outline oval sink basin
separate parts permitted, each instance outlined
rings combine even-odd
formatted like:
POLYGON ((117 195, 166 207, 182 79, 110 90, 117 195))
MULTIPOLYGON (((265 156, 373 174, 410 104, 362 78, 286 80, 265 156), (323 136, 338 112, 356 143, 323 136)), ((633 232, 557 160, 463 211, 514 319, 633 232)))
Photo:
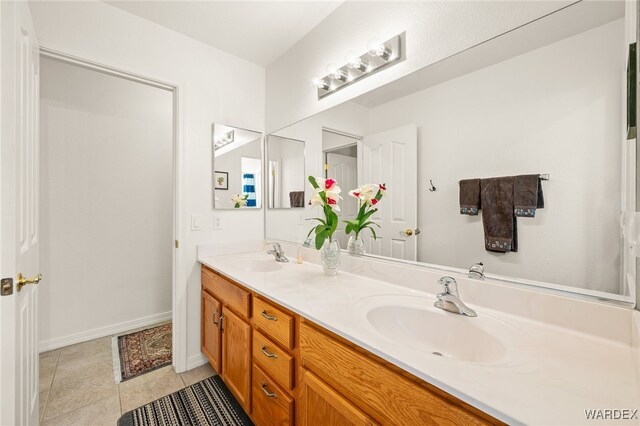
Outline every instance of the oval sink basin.
POLYGON ((497 362, 505 358, 507 352, 504 343, 496 336, 504 336, 506 324, 486 313, 478 312, 478 317, 473 318, 450 313, 433 307, 434 299, 426 297, 402 296, 378 296, 370 301, 362 300, 367 321, 381 335, 397 344, 434 356, 468 362, 485 363, 497 362))

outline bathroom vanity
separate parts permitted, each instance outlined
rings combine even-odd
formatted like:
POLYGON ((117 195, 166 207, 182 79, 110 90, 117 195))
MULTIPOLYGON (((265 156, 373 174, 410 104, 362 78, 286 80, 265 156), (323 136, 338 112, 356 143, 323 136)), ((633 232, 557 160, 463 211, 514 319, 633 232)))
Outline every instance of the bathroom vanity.
POLYGON ((473 318, 433 308, 442 274, 429 268, 411 267, 382 260, 348 257, 337 277, 326 277, 317 263, 317 252, 305 249, 305 263, 278 263, 264 251, 218 256, 200 254, 202 278, 202 351, 257 425, 303 424, 339 424, 584 424, 584 410, 601 406, 634 407, 639 399, 637 353, 630 336, 639 332, 632 326, 633 310, 512 287, 503 284, 468 279, 460 274, 450 274, 457 279, 462 297, 479 315, 473 318))
POLYGON ((266 297, 204 265, 202 269, 202 350, 246 411, 258 425, 285 425, 352 424, 361 425, 396 424, 501 424, 498 420, 313 322, 283 307, 266 297))

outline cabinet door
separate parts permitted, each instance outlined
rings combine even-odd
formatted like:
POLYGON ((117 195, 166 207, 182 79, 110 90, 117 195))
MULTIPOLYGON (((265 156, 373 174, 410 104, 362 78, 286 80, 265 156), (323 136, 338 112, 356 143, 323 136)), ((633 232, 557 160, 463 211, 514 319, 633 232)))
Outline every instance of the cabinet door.
POLYGON ((219 373, 221 370, 221 356, 222 336, 220 326, 220 318, 222 314, 220 302, 203 290, 202 293, 202 324, 201 328, 202 332, 201 339, 202 351, 209 360, 212 367, 219 373))
POLYGON ((299 399, 300 420, 301 426, 314 426, 323 424, 335 426, 368 425, 376 425, 376 423, 342 396, 313 374, 306 370, 302 370, 299 399))
POLYGON ((225 383, 234 394, 247 413, 250 412, 251 368, 251 326, 239 317, 225 307, 223 307, 223 321, 222 326, 223 342, 222 377, 225 383))

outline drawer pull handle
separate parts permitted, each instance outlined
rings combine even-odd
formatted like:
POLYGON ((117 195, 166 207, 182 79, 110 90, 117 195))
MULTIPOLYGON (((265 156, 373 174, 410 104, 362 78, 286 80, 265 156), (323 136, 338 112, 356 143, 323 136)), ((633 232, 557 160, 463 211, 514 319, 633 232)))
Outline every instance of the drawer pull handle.
POLYGON ((218 309, 216 308, 213 313, 212 318, 213 323, 214 325, 218 325, 218 320, 216 318, 218 313, 218 309))
POLYGON ((266 383, 262 383, 261 388, 264 394, 269 398, 276 398, 277 396, 276 394, 271 392, 266 389, 267 385, 266 383))
POLYGON ((266 356, 270 358, 278 358, 277 354, 275 353, 268 352, 266 346, 263 345, 261 349, 262 353, 266 356))
POLYGON ((278 317, 267 314, 266 310, 263 310, 261 314, 265 319, 272 321, 277 321, 277 318, 278 317))

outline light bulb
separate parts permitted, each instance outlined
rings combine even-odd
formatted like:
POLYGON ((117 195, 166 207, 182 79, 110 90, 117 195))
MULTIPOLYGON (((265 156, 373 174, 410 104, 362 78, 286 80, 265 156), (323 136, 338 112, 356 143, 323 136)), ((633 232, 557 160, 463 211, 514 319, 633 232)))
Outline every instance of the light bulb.
POLYGON ((368 51, 369 55, 376 57, 380 57, 386 61, 390 59, 391 52, 384 44, 377 39, 372 39, 368 44, 368 51))
POLYGON ((311 82, 312 82, 313 85, 319 89, 329 90, 329 86, 327 83, 324 79, 317 78, 313 78, 311 82))
POLYGON ((332 63, 327 66, 326 70, 330 77, 334 79, 339 81, 344 82, 346 81, 347 77, 345 74, 335 63, 332 63))
POLYGON ((353 52, 349 52, 346 57, 346 61, 349 68, 360 71, 361 72, 365 72, 367 68, 367 66, 362 60, 362 59, 353 52))

